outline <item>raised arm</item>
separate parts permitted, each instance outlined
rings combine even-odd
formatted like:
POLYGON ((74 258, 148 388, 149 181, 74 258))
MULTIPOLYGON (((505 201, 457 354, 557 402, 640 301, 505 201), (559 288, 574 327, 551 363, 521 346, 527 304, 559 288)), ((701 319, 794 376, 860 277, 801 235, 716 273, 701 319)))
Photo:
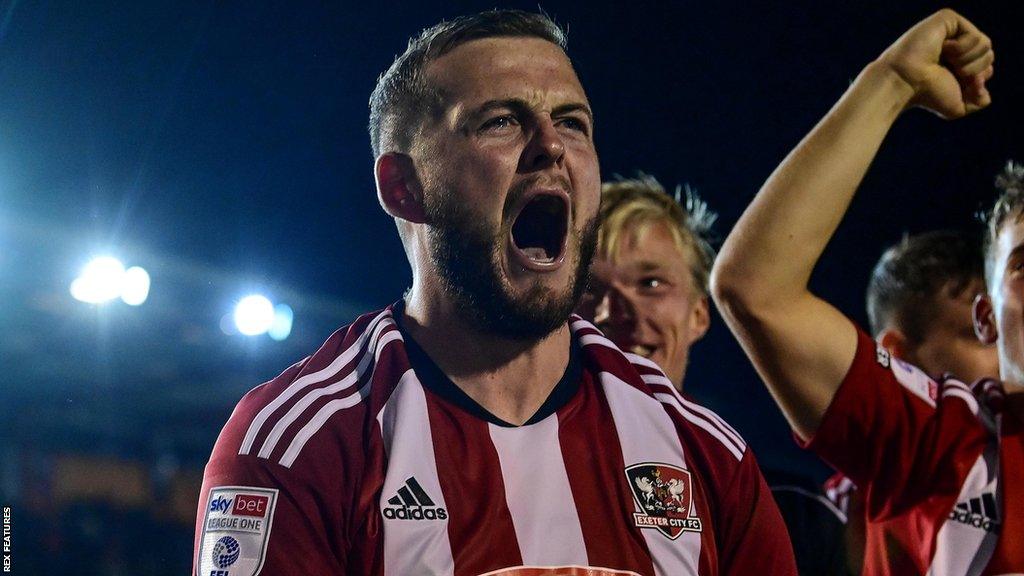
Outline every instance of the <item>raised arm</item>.
POLYGON ((963 17, 949 9, 937 12, 913 27, 864 69, 835 106, 774 171, 727 238, 712 273, 713 296, 727 322, 797 433, 808 439, 815 431, 852 361, 857 346, 854 325, 834 307, 807 290, 812 270, 838 225, 879 146, 898 115, 911 106, 922 106, 946 118, 957 118, 989 105, 990 99, 984 83, 992 76, 994 55, 988 38, 963 17))

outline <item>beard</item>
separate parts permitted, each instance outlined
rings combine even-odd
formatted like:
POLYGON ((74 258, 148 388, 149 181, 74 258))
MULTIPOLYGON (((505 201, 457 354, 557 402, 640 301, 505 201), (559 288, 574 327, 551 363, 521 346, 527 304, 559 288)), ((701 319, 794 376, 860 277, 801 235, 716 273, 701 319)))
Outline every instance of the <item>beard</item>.
MULTIPOLYGON (((597 245, 598 219, 596 215, 586 222, 580 232, 570 226, 568 232, 567 252, 572 255, 572 261, 564 263, 574 270, 568 287, 560 291, 547 287, 539 279, 520 294, 514 293, 511 284, 503 277, 501 263, 513 222, 503 222, 497 231, 490 229, 478 215, 472 213, 452 194, 443 190, 438 194, 429 194, 437 201, 425 203, 431 260, 439 274, 442 289, 456 304, 455 308, 485 333, 521 341, 542 339, 566 322, 579 301, 589 281, 589 268, 597 245)), ((512 193, 506 203, 504 214, 518 194, 512 193)))

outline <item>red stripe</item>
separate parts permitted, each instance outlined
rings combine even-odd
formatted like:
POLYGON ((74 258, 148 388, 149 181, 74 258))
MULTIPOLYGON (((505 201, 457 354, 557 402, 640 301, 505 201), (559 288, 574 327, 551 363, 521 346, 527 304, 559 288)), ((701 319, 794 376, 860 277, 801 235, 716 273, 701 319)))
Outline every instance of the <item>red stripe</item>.
POLYGON ((690 461, 689 452, 686 453, 687 466, 695 480, 696 500, 695 505, 698 515, 702 520, 701 547, 698 566, 700 574, 718 574, 719 570, 718 548, 720 544, 715 537, 717 530, 713 513, 708 504, 714 496, 705 489, 705 482, 715 480, 710 478, 701 478, 698 472, 699 468, 690 461))
POLYGON ((654 574, 654 568, 643 536, 632 520, 635 505, 625 474, 619 440, 606 399, 598 390, 590 373, 585 373, 579 391, 570 402, 558 411, 561 449, 581 526, 590 565, 632 570, 641 574, 654 574))
MULTIPOLYGON (((259 454, 267 438, 275 427, 294 406, 309 395, 343 380, 355 371, 371 343, 369 338, 351 362, 334 375, 324 380, 308 386, 277 408, 264 423, 255 437, 250 454, 255 456, 259 454)), ((356 392, 366 379, 366 375, 374 368, 372 359, 363 377, 357 382, 335 393, 319 398, 309 406, 287 427, 286 431, 279 439, 268 459, 272 461, 278 461, 297 433, 317 412, 325 404, 331 400, 345 397, 356 392)), ((316 365, 307 365, 304 370, 289 382, 288 386, 307 374, 316 372, 326 367, 349 346, 346 345, 324 357, 316 358, 316 365)), ((381 338, 395 327, 387 327, 380 333, 381 338)), ((283 393, 286 388, 277 393, 283 393)))
POLYGON ((510 512, 507 506, 499 459, 491 440, 487 423, 450 404, 428 390, 425 394, 439 480, 449 515, 448 525, 449 539, 454 555, 454 576, 473 576, 501 568, 523 564, 510 512))

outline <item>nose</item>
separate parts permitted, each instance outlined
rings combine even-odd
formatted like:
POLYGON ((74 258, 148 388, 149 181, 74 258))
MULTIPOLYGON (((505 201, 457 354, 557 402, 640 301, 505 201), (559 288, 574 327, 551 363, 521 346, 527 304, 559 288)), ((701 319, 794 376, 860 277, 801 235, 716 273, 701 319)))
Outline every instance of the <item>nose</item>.
POLYGON ((624 291, 615 287, 609 287, 606 291, 596 307, 594 316, 596 324, 601 327, 620 327, 627 326, 633 323, 637 316, 637 306, 633 299, 624 291))
POLYGON ((553 165, 561 164, 565 154, 565 145, 551 118, 545 118, 539 121, 522 156, 522 168, 526 171, 530 172, 543 169, 553 165))

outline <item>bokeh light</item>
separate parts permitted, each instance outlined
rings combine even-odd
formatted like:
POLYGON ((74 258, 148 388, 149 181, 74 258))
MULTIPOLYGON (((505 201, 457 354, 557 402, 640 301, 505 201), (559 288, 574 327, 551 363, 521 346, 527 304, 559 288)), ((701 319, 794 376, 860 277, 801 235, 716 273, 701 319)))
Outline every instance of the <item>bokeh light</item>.
POLYGON ((235 325, 241 334, 249 336, 256 336, 267 332, 273 326, 275 313, 274 306, 268 298, 262 295, 254 294, 242 298, 235 307, 234 316, 235 325))

